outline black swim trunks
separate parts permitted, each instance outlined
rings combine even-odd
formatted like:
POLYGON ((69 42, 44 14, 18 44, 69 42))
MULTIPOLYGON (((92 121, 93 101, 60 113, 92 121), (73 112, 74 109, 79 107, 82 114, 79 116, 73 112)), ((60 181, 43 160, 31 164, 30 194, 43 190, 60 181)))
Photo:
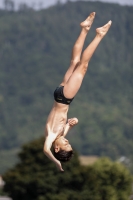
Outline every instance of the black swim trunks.
POLYGON ((59 86, 59 88, 58 86, 54 92, 54 98, 56 102, 68 105, 71 103, 74 98, 70 99, 68 99, 64 96, 63 91, 64 86, 59 86))

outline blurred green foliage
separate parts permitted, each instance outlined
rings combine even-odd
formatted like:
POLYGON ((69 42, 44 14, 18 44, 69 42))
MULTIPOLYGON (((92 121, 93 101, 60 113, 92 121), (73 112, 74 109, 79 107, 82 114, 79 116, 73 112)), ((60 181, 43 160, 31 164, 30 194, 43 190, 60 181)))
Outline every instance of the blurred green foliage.
POLYGON ((58 172, 54 164, 44 155, 42 150, 43 146, 44 138, 41 138, 24 145, 19 155, 20 162, 14 167, 6 172, 4 176, 5 185, 4 190, 6 192, 15 200, 79 200, 127 200, 131 193, 131 189, 132 177, 129 171, 122 165, 118 163, 113 162, 107 158, 103 158, 98 160, 95 164, 88 166, 82 166, 78 160, 78 156, 76 152, 74 156, 70 162, 63 164, 64 172, 58 172))
POLYGON ((90 63, 89 70, 84 80, 82 87, 70 107, 69 117, 76 116, 79 120, 79 124, 68 137, 75 148, 82 154, 90 154, 102 156, 108 156, 115 159, 122 155, 132 158, 133 146, 133 87, 133 45, 132 38, 133 28, 132 24, 133 14, 133 7, 97 2, 68 2, 65 5, 60 4, 51 7, 45 10, 36 11, 26 8, 21 9, 17 12, 0 10, 0 155, 1 159, 0 168, 1 173, 16 162, 15 153, 20 147, 24 143, 43 135, 44 129, 45 121, 53 103, 53 90, 59 85, 62 80, 63 76, 69 65, 71 50, 76 39, 80 31, 79 23, 85 19, 91 11, 96 11, 96 17, 91 30, 86 40, 85 48, 95 35, 95 28, 104 25, 110 18, 113 22, 112 27, 96 51, 90 63), (2 155, 6 155, 6 163, 5 156, 2 155))

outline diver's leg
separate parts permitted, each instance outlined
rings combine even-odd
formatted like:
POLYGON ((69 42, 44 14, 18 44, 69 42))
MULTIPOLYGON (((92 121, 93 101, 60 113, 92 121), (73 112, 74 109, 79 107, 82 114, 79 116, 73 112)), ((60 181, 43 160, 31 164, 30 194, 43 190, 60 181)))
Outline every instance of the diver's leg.
POLYGON ((85 21, 84 21, 80 24, 81 28, 81 30, 80 34, 73 47, 71 57, 70 66, 67 71, 61 84, 61 85, 65 85, 65 84, 68 80, 72 74, 75 69, 77 64, 80 60, 80 58, 81 54, 85 39, 89 30, 90 30, 92 24, 95 16, 95 12, 92 12, 85 21))
POLYGON ((102 39, 106 34, 108 31, 110 27, 112 22, 110 20, 107 24, 102 27, 96 29, 96 35, 94 39, 90 44, 84 51, 81 57, 81 60, 78 65, 76 69, 72 74, 72 75, 67 82, 64 87, 64 96, 67 98, 73 98, 75 96, 79 89, 82 83, 82 81, 88 68, 88 64, 90 60, 98 45, 102 39))

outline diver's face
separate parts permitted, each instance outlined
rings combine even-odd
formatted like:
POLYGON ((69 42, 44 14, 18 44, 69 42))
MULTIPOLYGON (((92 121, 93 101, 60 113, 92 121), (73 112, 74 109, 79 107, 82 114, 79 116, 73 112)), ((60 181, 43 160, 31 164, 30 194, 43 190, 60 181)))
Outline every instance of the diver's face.
POLYGON ((70 145, 68 140, 65 138, 63 137, 65 136, 63 136, 59 137, 59 138, 55 140, 54 144, 55 152, 57 151, 58 152, 60 150, 71 151, 72 149, 71 145, 70 145))

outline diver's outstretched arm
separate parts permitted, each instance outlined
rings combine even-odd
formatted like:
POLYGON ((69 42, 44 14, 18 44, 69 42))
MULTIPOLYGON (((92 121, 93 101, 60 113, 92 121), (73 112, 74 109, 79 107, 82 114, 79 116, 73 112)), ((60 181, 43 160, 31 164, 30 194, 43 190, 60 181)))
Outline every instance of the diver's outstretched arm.
POLYGON ((60 171, 64 171, 62 168, 62 166, 59 160, 57 160, 54 156, 51 151, 52 143, 54 142, 55 138, 55 133, 53 136, 53 133, 51 137, 51 135, 46 137, 46 139, 44 145, 44 152, 47 157, 55 163, 57 167, 60 171))

